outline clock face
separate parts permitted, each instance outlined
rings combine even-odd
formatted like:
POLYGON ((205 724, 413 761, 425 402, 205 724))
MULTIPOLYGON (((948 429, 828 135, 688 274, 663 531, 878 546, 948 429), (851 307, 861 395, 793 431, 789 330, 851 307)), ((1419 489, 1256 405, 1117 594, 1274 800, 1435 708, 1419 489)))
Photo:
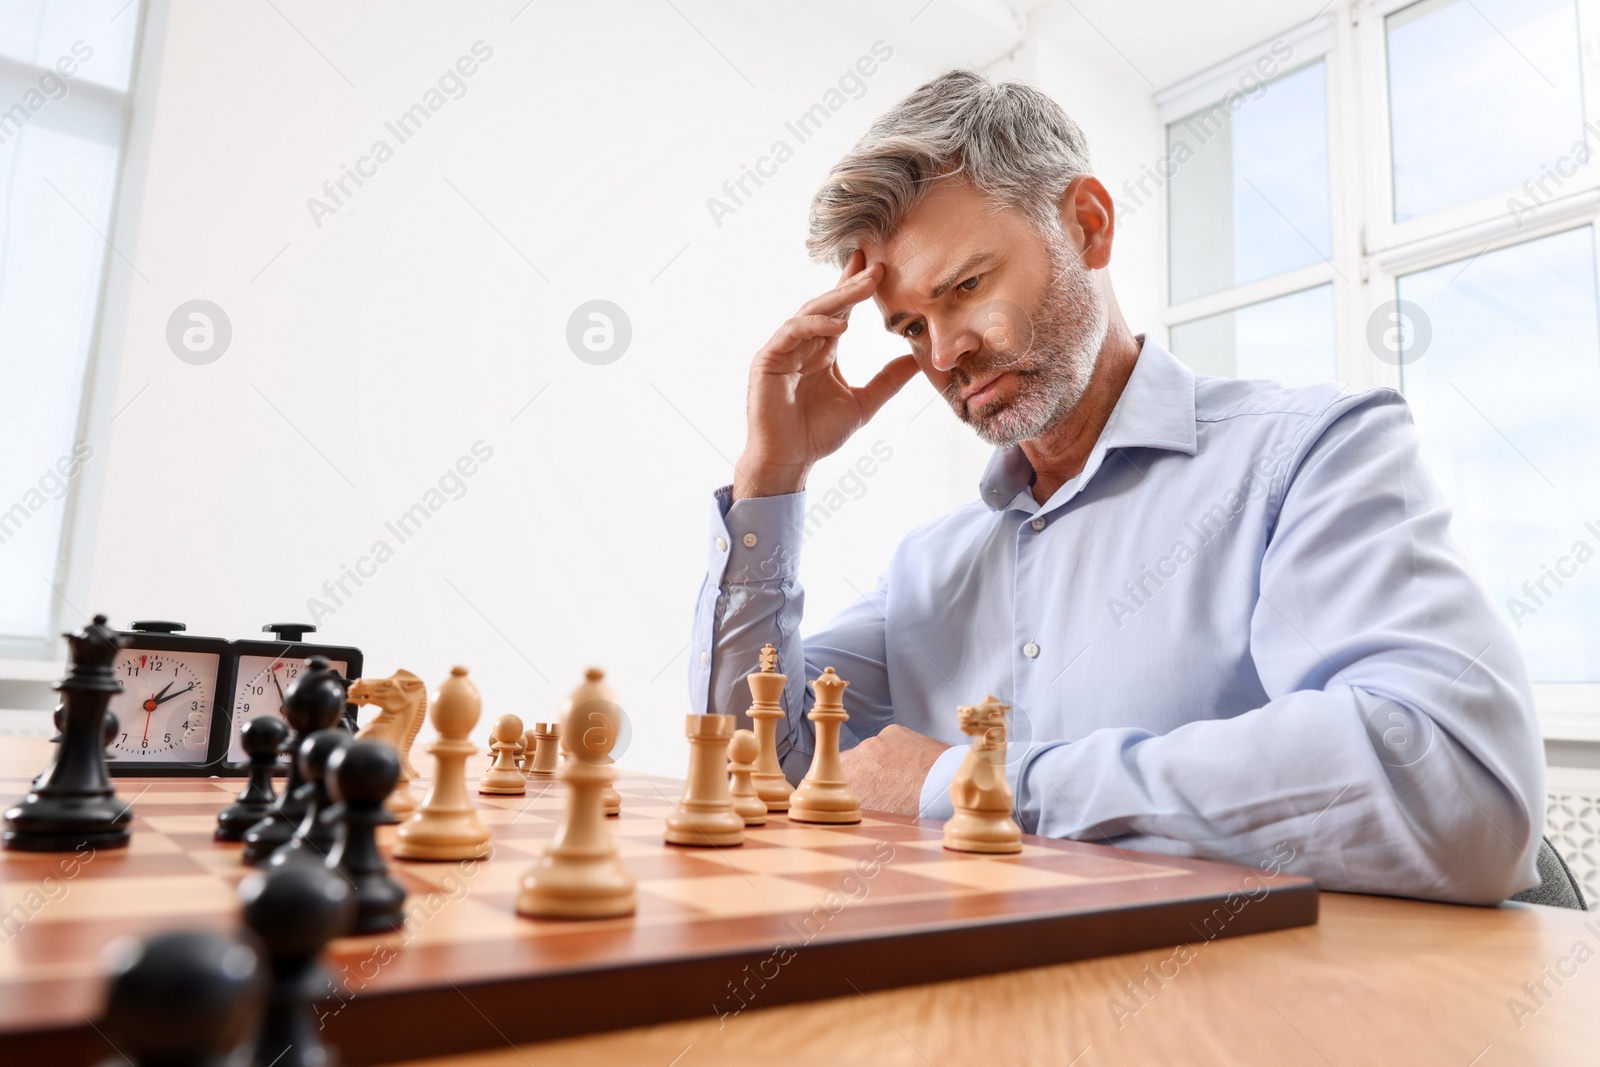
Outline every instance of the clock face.
MULTIPOLYGON (((304 669, 306 660, 302 658, 241 655, 238 660, 232 715, 232 729, 227 760, 245 763, 249 758, 242 745, 241 730, 244 723, 262 714, 273 714, 286 721, 283 705, 283 695, 290 683, 304 669)), ((332 667, 344 674, 348 665, 342 661, 330 661, 332 667)))
POLYGON ((110 708, 118 717, 118 731, 108 749, 117 760, 144 760, 201 764, 206 761, 220 657, 215 653, 159 651, 124 649, 119 655, 113 669, 124 690, 112 698, 110 708))

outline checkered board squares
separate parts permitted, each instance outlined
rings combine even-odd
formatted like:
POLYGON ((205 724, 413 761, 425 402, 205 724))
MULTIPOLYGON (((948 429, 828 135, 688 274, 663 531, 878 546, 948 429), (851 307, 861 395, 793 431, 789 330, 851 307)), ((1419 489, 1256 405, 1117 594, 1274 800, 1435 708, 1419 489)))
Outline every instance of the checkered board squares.
MULTIPOLYGON (((530 781, 526 795, 477 797, 494 849, 482 862, 390 862, 409 894, 407 926, 391 935, 339 939, 327 959, 336 984, 326 1030, 348 1064, 376 1063, 712 1013, 731 983, 786 949, 782 975, 762 988, 761 1006, 1186 942, 1223 901, 1250 894, 1250 903, 1224 926, 1228 936, 1315 922, 1317 894, 1309 881, 1223 865, 1029 837, 1019 855, 989 856, 946 851, 940 825, 870 812, 858 826, 801 825, 775 815, 733 849, 665 846, 664 823, 681 792, 680 781, 627 774, 616 783, 623 800, 621 817, 606 820, 626 867, 637 877, 637 913, 621 920, 533 920, 514 914, 519 880, 548 844, 564 811, 565 787, 556 781, 530 781)), ((114 938, 180 927, 233 928, 237 923, 238 845, 213 841, 214 816, 241 788, 239 780, 119 780, 115 784, 135 809, 131 846, 84 856, 0 852, 0 1061, 10 1049, 82 1062, 108 1055, 86 1020, 100 1010, 102 951, 114 938)), ((0 782, 6 799, 25 793, 28 782, 0 782)), ((395 830, 383 828, 378 839, 387 853, 395 830)))

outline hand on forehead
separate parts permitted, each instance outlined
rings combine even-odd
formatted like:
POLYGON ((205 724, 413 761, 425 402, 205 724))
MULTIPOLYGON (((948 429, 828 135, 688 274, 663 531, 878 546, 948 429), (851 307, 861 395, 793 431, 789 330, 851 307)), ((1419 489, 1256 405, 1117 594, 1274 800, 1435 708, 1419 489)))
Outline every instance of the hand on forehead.
POLYGON ((926 313, 975 274, 1013 265, 1025 270, 1046 268, 1049 261, 1047 241, 1019 209, 998 203, 959 180, 938 183, 885 242, 865 241, 847 271, 876 268, 882 273, 873 295, 887 322, 898 315, 926 313))

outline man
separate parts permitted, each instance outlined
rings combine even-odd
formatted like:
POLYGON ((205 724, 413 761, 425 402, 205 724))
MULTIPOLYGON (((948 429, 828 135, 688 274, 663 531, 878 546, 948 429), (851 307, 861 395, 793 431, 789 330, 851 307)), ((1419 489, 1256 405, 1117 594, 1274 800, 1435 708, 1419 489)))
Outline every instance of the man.
POLYGON ((924 86, 880 119, 831 174, 812 204, 810 251, 845 268, 838 288, 805 304, 755 357, 750 370, 747 443, 730 486, 716 492, 710 562, 696 617, 690 688, 696 709, 742 714, 761 645, 775 644, 787 682, 779 751, 792 781, 804 774, 812 751, 809 681, 831 664, 848 682, 845 770, 865 807, 949 818, 948 786, 963 755, 954 709, 993 693, 1013 706, 1009 774, 1024 831, 1281 868, 1313 876, 1323 887, 1488 904, 1538 882, 1535 860, 1543 822, 1544 763, 1527 676, 1514 639, 1470 573, 1448 530, 1449 510, 1423 468, 1407 406, 1398 393, 1201 378, 1123 321, 1108 276, 1115 222, 1110 194, 1091 174, 1083 134, 1052 100, 1032 88, 953 71, 924 86), (862 427, 919 370, 994 451, 976 501, 907 534, 873 591, 802 642, 798 567, 808 470, 862 427), (846 383, 834 359, 851 307, 871 298, 910 349, 861 387, 846 383))

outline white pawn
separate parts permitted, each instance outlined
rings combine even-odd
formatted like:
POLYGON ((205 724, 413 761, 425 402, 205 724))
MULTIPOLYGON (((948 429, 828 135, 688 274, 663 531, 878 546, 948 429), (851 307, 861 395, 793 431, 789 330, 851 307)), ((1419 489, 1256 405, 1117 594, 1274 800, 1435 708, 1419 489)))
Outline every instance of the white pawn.
POLYGON ((398 827, 393 853, 398 858, 429 860, 462 860, 483 858, 490 852, 489 832, 479 820, 466 783, 466 760, 478 751, 468 738, 481 713, 481 698, 465 667, 456 665, 431 702, 429 717, 440 738, 428 749, 436 760, 435 778, 422 805, 398 827))
POLYGON ((524 775, 530 774, 533 768, 536 747, 535 730, 531 726, 524 731, 521 740, 521 749, 519 755, 519 765, 524 775))
POLYGON ((550 844, 539 861, 522 876, 515 909, 519 914, 539 918, 604 918, 632 914, 636 905, 634 876, 624 868, 605 822, 603 790, 616 777, 608 756, 616 742, 616 721, 603 702, 589 701, 571 709, 563 731, 574 753, 559 772, 568 789, 563 817, 550 844))
POLYGON ((523 728, 520 718, 513 714, 505 714, 496 719, 493 731, 491 748, 495 754, 495 763, 480 779, 478 791, 482 794, 497 795, 521 795, 526 793, 526 779, 516 765, 516 757, 523 728))
POLYGON ((762 799, 753 779, 757 758, 760 752, 760 745, 755 733, 746 729, 735 730, 728 746, 730 781, 730 791, 736 813, 740 815, 746 826, 757 826, 766 824, 767 806, 762 799))
MULTIPOLYGON (((624 730, 625 720, 614 690, 605 680, 604 670, 592 667, 585 671, 585 681, 572 691, 563 709, 562 721, 570 720, 572 711, 596 701, 607 719, 614 724, 620 738, 624 730)), ((602 793, 607 817, 620 816, 621 795, 609 781, 602 793)), ((559 744, 562 757, 561 766, 565 767, 573 757, 569 742, 570 730, 563 729, 560 736, 559 744)), ((614 764, 614 758, 608 754, 605 758, 606 764, 614 764)))

